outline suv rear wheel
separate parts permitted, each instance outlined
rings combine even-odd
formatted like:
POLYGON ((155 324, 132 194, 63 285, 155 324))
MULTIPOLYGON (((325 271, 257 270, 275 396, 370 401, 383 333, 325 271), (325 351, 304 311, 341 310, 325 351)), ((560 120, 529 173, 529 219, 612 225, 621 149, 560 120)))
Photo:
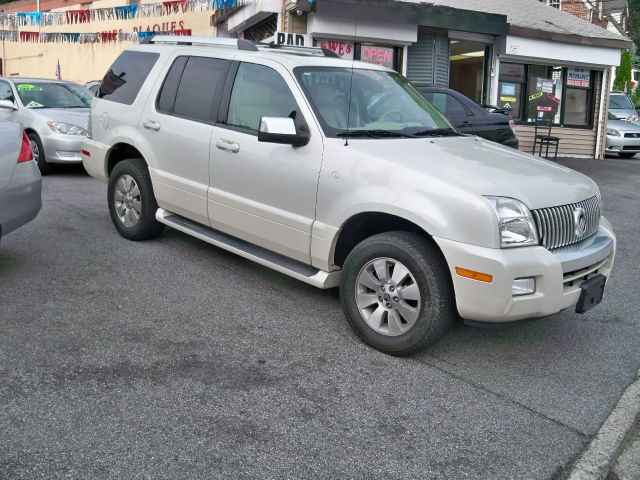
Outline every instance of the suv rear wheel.
POLYGON ((150 239, 158 236, 164 230, 164 225, 158 222, 155 217, 158 206, 154 195, 151 181, 146 164, 142 159, 128 159, 120 162, 115 166, 109 177, 108 190, 108 202, 111 218, 118 232, 127 239, 136 241, 150 239))
POLYGON ((373 236, 363 241, 355 247, 346 259, 341 278, 341 302, 350 325, 365 342, 377 349, 393 355, 408 355, 420 351, 439 340, 451 327, 456 317, 453 292, 449 271, 439 251, 421 235, 408 232, 390 232, 373 236))

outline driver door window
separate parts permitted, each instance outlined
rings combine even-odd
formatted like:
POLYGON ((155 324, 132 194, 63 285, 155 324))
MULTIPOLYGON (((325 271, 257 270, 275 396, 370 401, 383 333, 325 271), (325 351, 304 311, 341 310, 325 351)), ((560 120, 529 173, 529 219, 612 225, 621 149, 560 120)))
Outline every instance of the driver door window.
POLYGON ((231 95, 228 113, 227 125, 257 134, 261 117, 289 117, 297 120, 299 110, 295 100, 288 87, 282 78, 275 70, 261 65, 246 63, 242 63, 239 67, 231 95))
POLYGON ((0 81, 0 100, 2 100, 15 101, 13 92, 10 85, 6 82, 2 81, 0 81))

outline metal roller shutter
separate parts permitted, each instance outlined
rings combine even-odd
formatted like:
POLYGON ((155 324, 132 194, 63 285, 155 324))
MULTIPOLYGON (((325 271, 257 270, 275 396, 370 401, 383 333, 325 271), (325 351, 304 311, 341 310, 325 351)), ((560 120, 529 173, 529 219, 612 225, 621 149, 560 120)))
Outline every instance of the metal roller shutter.
POLYGON ((408 48, 407 69, 407 78, 413 82, 419 82, 437 86, 448 87, 449 83, 449 40, 447 37, 431 35, 419 35, 417 42, 412 45, 408 48))

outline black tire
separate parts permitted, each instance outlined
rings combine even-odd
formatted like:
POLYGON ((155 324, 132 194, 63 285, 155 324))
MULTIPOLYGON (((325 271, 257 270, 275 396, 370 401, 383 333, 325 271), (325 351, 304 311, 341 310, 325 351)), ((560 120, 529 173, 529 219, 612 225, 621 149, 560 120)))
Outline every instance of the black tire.
POLYGON ((457 317, 452 283, 448 267, 440 251, 424 236, 409 232, 397 231, 375 235, 364 240, 351 251, 344 264, 341 278, 340 293, 342 306, 349 324, 366 343, 379 350, 392 355, 403 356, 416 353, 436 342, 449 331, 457 317), (412 273, 419 290, 421 298, 418 318, 408 331, 396 336, 388 336, 378 332, 367 324, 356 303, 357 281, 360 273, 369 262, 380 257, 387 257, 400 262, 412 273))
POLYGON ((158 222, 155 217, 158 208, 146 163, 142 159, 134 158, 121 161, 116 165, 109 176, 108 189, 108 202, 111 218, 120 235, 132 241, 140 241, 155 238, 164 231, 164 225, 158 222), (138 186, 140 205, 140 214, 136 224, 128 227, 118 216, 114 200, 117 182, 125 175, 130 176, 138 186))
POLYGON ((618 154, 620 158, 627 159, 634 157, 636 154, 637 153, 629 152, 621 152, 618 154))
POLYGON ((53 166, 49 163, 46 162, 45 155, 41 140, 37 134, 33 132, 29 132, 27 136, 30 142, 35 143, 37 150, 37 164, 39 169, 42 176, 49 174, 53 170, 53 166))

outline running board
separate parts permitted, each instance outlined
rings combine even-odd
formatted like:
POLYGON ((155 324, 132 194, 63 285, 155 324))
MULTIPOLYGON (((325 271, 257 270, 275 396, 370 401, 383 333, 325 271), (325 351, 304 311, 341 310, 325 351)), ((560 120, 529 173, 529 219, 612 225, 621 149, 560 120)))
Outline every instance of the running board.
POLYGON ((322 289, 333 288, 339 286, 340 271, 329 272, 323 271, 242 240, 205 226, 159 207, 156 214, 157 221, 170 227, 228 251, 306 283, 322 289))

